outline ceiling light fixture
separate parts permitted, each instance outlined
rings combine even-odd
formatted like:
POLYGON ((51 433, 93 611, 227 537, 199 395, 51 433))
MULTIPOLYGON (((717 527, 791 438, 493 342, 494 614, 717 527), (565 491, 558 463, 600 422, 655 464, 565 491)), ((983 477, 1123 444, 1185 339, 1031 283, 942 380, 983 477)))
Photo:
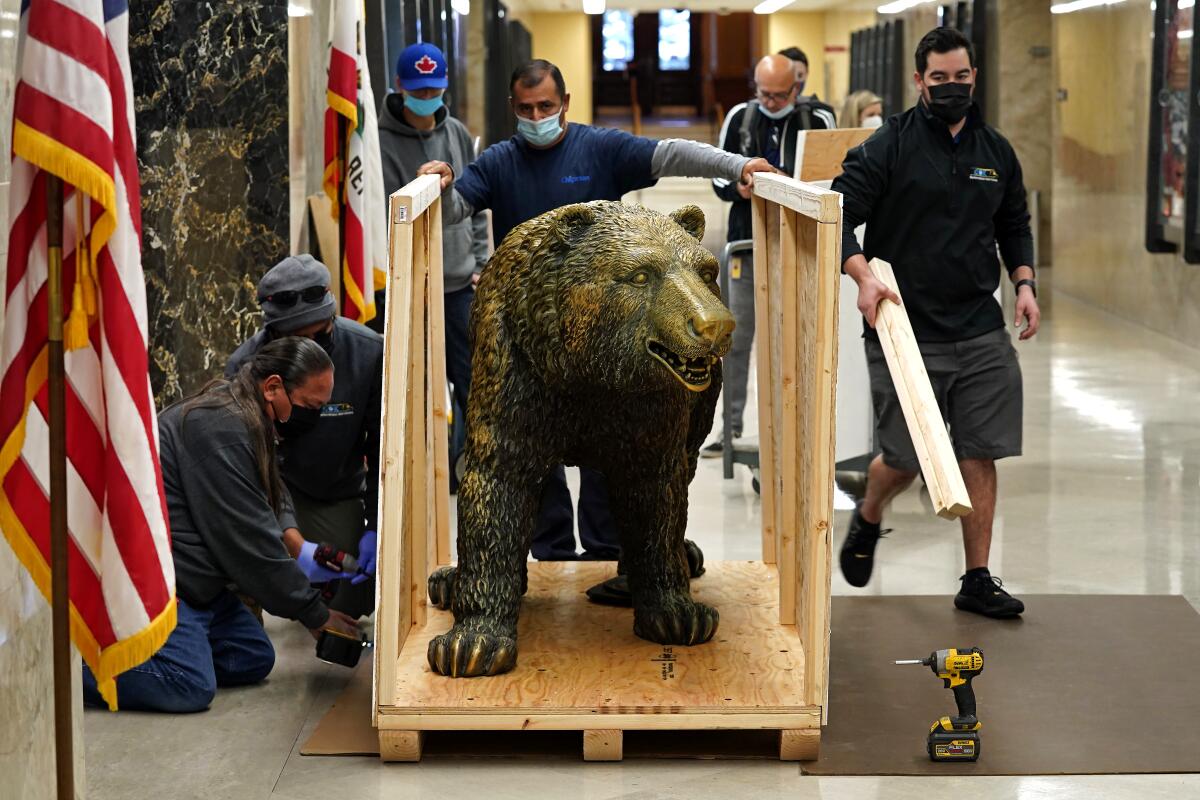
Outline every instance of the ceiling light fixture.
POLYGON ((591 15, 599 15, 604 13, 606 9, 606 0, 583 0, 582 4, 584 13, 591 15))
POLYGON ((796 0, 763 0, 758 5, 753 8, 753 13, 761 15, 768 15, 780 10, 785 7, 791 5, 796 0))
POLYGON ((1052 5, 1050 9, 1052 14, 1065 14, 1102 6, 1119 4, 1126 0, 1072 0, 1071 2, 1059 3, 1052 5))

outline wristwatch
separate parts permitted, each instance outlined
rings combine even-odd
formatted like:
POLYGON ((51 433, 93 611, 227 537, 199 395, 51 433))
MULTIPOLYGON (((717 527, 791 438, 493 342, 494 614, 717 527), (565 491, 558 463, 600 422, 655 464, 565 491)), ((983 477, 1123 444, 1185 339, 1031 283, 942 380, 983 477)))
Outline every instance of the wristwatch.
POLYGON ((1014 284, 1014 292, 1019 294, 1019 289, 1024 285, 1028 285, 1032 289, 1035 299, 1037 296, 1037 285, 1035 279, 1021 279, 1014 284))

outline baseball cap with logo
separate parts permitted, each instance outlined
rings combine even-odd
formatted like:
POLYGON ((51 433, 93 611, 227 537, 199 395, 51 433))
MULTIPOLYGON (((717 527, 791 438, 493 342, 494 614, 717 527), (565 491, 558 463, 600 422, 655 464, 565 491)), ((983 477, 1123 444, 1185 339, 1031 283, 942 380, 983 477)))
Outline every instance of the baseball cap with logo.
POLYGON ((427 88, 446 88, 448 84, 446 59, 441 50, 432 44, 419 43, 407 47, 398 57, 396 73, 402 89, 411 91, 427 88))

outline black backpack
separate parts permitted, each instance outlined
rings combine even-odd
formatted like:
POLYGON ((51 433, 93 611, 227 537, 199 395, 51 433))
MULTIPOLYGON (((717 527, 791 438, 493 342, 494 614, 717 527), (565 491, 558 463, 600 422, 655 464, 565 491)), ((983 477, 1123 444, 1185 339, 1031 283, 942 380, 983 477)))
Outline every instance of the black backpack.
MULTIPOLYGON (((752 124, 759 105, 757 100, 751 98, 746 104, 739 132, 740 138, 740 151, 742 155, 748 155, 752 152, 753 140, 752 124)), ((815 99, 813 96, 800 96, 797 103, 797 108, 800 112, 800 130, 812 130, 812 111, 815 99)))

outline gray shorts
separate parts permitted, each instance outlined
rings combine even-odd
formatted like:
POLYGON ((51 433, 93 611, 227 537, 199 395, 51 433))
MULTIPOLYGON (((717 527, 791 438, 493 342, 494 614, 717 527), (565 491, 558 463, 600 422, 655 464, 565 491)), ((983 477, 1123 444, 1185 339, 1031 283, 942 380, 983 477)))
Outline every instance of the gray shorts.
MULTIPOLYGON (((918 343, 941 414, 948 426, 958 459, 1000 459, 1021 454, 1023 414, 1022 378, 1016 353, 1006 329, 1002 328, 972 339, 950 343, 918 343)), ((876 340, 865 340, 878 443, 885 464, 895 469, 910 472, 919 471, 919 464, 881 346, 876 340)))

